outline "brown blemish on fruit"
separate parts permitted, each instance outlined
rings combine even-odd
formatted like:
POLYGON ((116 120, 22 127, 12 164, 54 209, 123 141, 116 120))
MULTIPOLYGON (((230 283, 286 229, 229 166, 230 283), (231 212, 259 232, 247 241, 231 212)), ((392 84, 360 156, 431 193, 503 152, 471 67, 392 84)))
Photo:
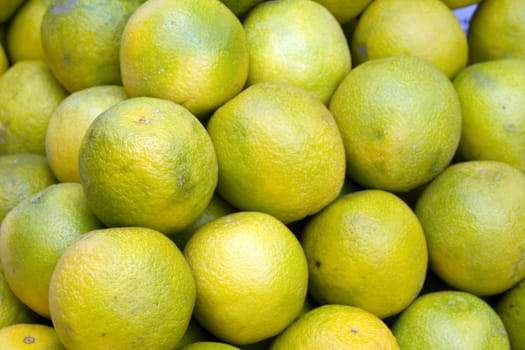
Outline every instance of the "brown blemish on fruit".
POLYGON ((35 343, 36 339, 32 336, 25 336, 23 340, 24 344, 31 344, 35 343))
POLYGON ((316 261, 315 264, 315 265, 318 269, 319 267, 320 269, 321 263, 320 261, 316 261))
POLYGON ((150 120, 145 116, 139 116, 138 120, 137 118, 137 123, 142 124, 149 124, 150 122, 150 120))

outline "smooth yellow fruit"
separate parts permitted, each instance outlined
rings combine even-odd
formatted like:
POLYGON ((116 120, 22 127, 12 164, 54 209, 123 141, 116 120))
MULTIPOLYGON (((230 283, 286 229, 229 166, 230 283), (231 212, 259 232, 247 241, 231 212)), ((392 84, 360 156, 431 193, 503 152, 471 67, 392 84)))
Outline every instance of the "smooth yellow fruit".
POLYGON ((0 224, 7 213, 19 203, 23 200, 51 185, 57 182, 55 177, 51 170, 45 157, 41 155, 28 153, 18 153, 16 154, 0 156, 0 224))
POLYGON ((7 22, 16 11, 24 2, 24 0, 3 0, 0 4, 0 23, 7 22))
POLYGON ((29 307, 20 301, 12 291, 9 286, 0 265, 0 329, 14 324, 23 323, 38 322, 38 315, 32 311, 29 307))
POLYGON ((525 173, 525 119, 522 114, 525 109, 525 57, 521 59, 502 59, 482 62, 468 66, 454 79, 454 85, 458 94, 462 109, 462 132, 458 150, 459 157, 464 160, 495 160, 509 163, 525 173))
POLYGON ((61 101, 66 97, 67 93, 55 78, 45 62, 37 60, 29 60, 16 63, 0 76, 0 154, 7 154, 28 152, 45 155, 45 134, 51 114, 61 101))
POLYGON ((523 326, 525 323, 525 280, 523 280, 500 296, 495 305, 495 309, 502 320, 508 335, 512 350, 525 350, 525 334, 523 331, 523 326))
POLYGON ((49 318, 48 292, 51 275, 58 259, 69 245, 78 237, 85 232, 102 227, 102 225, 87 206, 87 202, 81 185, 77 183, 58 183, 50 186, 21 202, 5 217, 0 229, 0 258, 6 279, 10 287, 17 297, 37 313, 49 318))
POLYGON ((47 9, 53 2, 53 0, 27 0, 20 8, 13 17, 9 24, 7 32, 7 44, 6 49, 9 57, 12 63, 24 60, 46 60, 41 38, 41 26, 42 20, 47 9))
POLYGON ((314 0, 327 8, 336 18, 342 25, 346 24, 353 20, 361 14, 372 1, 373 0, 314 0))
POLYGON ((479 3, 482 1, 480 0, 440 0, 443 1, 449 8, 454 9, 460 8, 468 6, 479 3))
POLYGON ((451 10, 441 0, 375 0, 368 6, 359 19, 352 38, 351 47, 355 64, 359 64, 369 60, 402 55, 416 56, 430 61, 443 71, 450 79, 466 66, 468 57, 468 43, 463 30, 458 20, 451 10))
POLYGON ((202 226, 190 239, 184 248, 184 254, 192 270, 197 285, 197 298, 193 315, 199 323, 222 341, 233 344, 250 344, 276 335, 285 329, 299 314, 304 304, 307 290, 308 273, 306 258, 299 242, 292 232, 281 222, 268 214, 257 212, 238 212, 221 217, 202 226))
POLYGON ((470 21, 468 34, 469 58, 470 63, 472 63, 509 57, 525 58, 525 2, 518 0, 484 0, 479 4, 470 21))
POLYGON ((339 130, 329 110, 316 98, 305 90, 287 83, 277 82, 268 82, 252 85, 217 110, 209 120, 207 128, 215 147, 219 166, 219 179, 217 189, 224 199, 240 210, 260 211, 268 213, 286 223, 296 221, 317 212, 337 197, 342 187, 345 175, 344 147, 339 130))
POLYGON ((387 326, 382 320, 371 313, 356 307, 344 305, 331 304, 318 307, 308 312, 296 321, 278 336, 270 348, 272 350, 303 350, 326 349, 384 350, 399 350, 396 340, 387 326))
POLYGON ((339 304, 356 306, 366 310, 381 318, 397 314, 412 302, 421 290, 426 274, 428 257, 424 233, 420 223, 413 211, 399 198, 388 192, 377 190, 364 190, 342 196, 308 221, 301 237, 301 242, 308 261, 309 271, 309 292, 319 304, 339 304))
POLYGON ((451 165, 425 188, 416 203, 415 211, 423 227, 427 241, 430 267, 439 277, 454 288, 482 296, 498 294, 508 289, 525 277, 525 180, 525 174, 505 163, 493 161, 470 161, 451 165))
POLYGON ((417 298, 408 308, 404 310, 391 327, 392 331, 402 350, 441 349, 503 350, 510 349, 509 340, 503 324, 495 311, 483 300, 469 293, 452 290, 425 294, 417 298))
POLYGON ((217 181, 217 161, 212 142, 204 127, 195 116, 182 106, 170 101, 147 97, 139 97, 125 100, 111 107, 96 118, 91 124, 82 142, 79 153, 79 167, 81 182, 84 187, 89 205, 97 216, 108 226, 144 226, 169 234, 185 229, 195 221, 206 208, 214 192, 217 181))
POLYGON ((26 349, 37 350, 67 350, 60 342, 55 331, 52 327, 46 325, 40 324, 21 323, 0 329, 0 343, 2 346, 2 350, 22 350, 26 349))
POLYGON ((323 102, 327 104, 337 86, 351 69, 351 56, 347 41, 341 26, 328 10, 321 5, 311 0, 286 0, 282 1, 266 1, 260 4, 250 11, 244 22, 244 26, 249 46, 249 69, 247 85, 270 81, 284 81, 303 88, 311 92, 323 102))
POLYGON ((46 60, 54 74, 61 83, 69 92, 73 92, 97 85, 121 85, 120 61, 119 56, 122 33, 129 17, 144 0, 114 0, 110 1, 102 0, 56 0, 47 10, 42 20, 41 29, 41 37, 46 60))
POLYGON ((345 147, 347 163, 347 173, 350 178, 365 187, 397 192, 407 192, 428 182, 443 170, 451 161, 455 153, 459 142, 461 129, 461 108, 457 94, 450 80, 435 66, 420 58, 404 56, 372 60, 358 66, 351 71, 339 86, 333 96, 329 106, 341 131, 345 147))
POLYGON ((148 96, 171 100, 185 107, 199 118, 205 118, 215 109, 240 92, 246 81, 248 70, 248 52, 246 36, 240 21, 220 0, 149 0, 139 7, 128 20, 122 35, 120 56, 123 85, 130 96, 148 96))
POLYGON ((88 232, 75 241, 60 258, 53 273, 50 286, 49 297, 52 320, 59 338, 66 348, 78 350, 109 349, 172 349, 182 337, 189 323, 195 299, 195 283, 188 265, 179 249, 164 234, 151 229, 136 227, 102 229, 88 232))
POLYGON ((87 130, 95 118, 110 107, 128 98, 123 87, 115 85, 100 85, 81 90, 71 94, 64 99, 55 109, 51 115, 46 132, 45 144, 46 150, 46 154, 49 164, 59 181, 64 182, 80 182, 80 177, 78 163, 80 145, 87 130))

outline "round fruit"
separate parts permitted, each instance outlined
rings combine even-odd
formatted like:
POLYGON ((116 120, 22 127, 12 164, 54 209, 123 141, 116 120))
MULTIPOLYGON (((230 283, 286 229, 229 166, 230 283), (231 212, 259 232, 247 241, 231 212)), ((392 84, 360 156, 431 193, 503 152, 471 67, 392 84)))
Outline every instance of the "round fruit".
POLYGON ((0 329, 14 324, 34 322, 38 321, 38 315, 34 312, 17 298, 10 288, 0 265, 0 329))
POLYGON ((208 204, 213 194, 217 181, 217 161, 211 140, 205 129, 198 119, 187 110, 174 102, 150 97, 131 98, 114 105, 97 117, 91 124, 82 142, 79 153, 79 167, 81 182, 84 187, 89 205, 95 214, 108 226, 144 226, 170 234, 186 228, 200 216, 208 204))
POLYGON ((496 311, 502 320, 509 337, 512 350, 525 350, 525 334, 523 331, 523 326, 525 323, 525 280, 523 280, 508 290, 502 295, 500 297, 495 306, 496 311))
POLYGON ((91 231, 83 235, 67 248, 60 258, 52 275, 49 293, 49 300, 52 320, 59 338, 66 348, 80 350, 105 349, 172 349, 182 337, 189 323, 195 299, 195 284, 190 270, 180 250, 162 233, 146 228, 128 227, 126 228, 111 228, 91 231))
POLYGON ((525 58, 525 2, 518 0, 484 0, 479 4, 470 21, 468 34, 469 56, 470 63, 491 60, 508 57, 514 57, 525 58))
POLYGON ((221 0, 221 2, 225 4, 233 13, 239 16, 240 15, 244 14, 259 3, 260 3, 265 0, 221 0))
POLYGON ((233 344, 250 344, 276 335, 285 329, 300 313, 306 299, 308 275, 306 258, 299 242, 292 232, 281 222, 270 215, 258 212, 238 212, 221 217, 202 226, 190 239, 184 248, 184 254, 192 270, 197 285, 197 295, 194 316, 204 327, 221 340, 233 344))
POLYGON ((44 60, 46 59, 41 39, 41 31, 40 29, 43 17, 47 9, 53 2, 53 0, 27 0, 15 14, 9 23, 7 34, 7 44, 6 49, 12 63, 24 60, 44 60))
POLYGON ((9 63, 5 50, 1 44, 0 45, 0 77, 9 67, 9 63))
POLYGON ((286 223, 296 221, 317 212, 338 196, 344 181, 345 173, 344 147, 339 130, 331 114, 323 103, 305 90, 287 83, 277 82, 269 82, 252 85, 217 110, 210 119, 207 128, 216 150, 219 167, 218 191, 224 199, 240 210, 260 211, 268 213, 286 223))
POLYGON ((3 0, 0 4, 0 23, 1 23, 5 22, 11 18, 11 17, 21 5, 24 1, 25 0, 3 0))
POLYGON ((139 7, 128 20, 122 35, 120 56, 123 85, 130 96, 149 96, 171 100, 185 107, 198 117, 203 118, 207 116, 215 109, 237 94, 244 86, 248 71, 248 50, 245 32, 238 18, 219 0, 149 0, 139 7))
POLYGON ((180 350, 240 350, 240 349, 234 346, 225 343, 215 342, 196 342, 198 343, 193 343, 180 348, 180 350))
POLYGON ((122 86, 113 85, 100 85, 81 90, 71 94, 62 101, 53 112, 50 118, 46 133, 45 143, 46 149, 46 154, 49 164, 59 181, 64 182, 80 182, 80 178, 78 161, 80 145, 87 130, 96 117, 113 105, 128 98, 122 86))
POLYGON ((427 251, 424 233, 417 217, 403 201, 391 193, 378 190, 365 190, 342 196, 312 218, 307 224, 300 239, 308 261, 309 271, 309 292, 319 304, 340 304, 356 306, 366 310, 381 318, 395 315, 405 308, 419 293, 423 285, 427 268, 427 251))
POLYGON ((430 267, 438 276, 455 289, 463 290, 481 296, 498 294, 508 289, 525 277, 525 180, 525 174, 505 163, 494 161, 470 161, 455 164, 450 166, 424 189, 416 203, 415 211, 423 227, 427 241, 430 267))
POLYGON ((453 80, 462 108, 462 132, 458 150, 459 156, 465 160, 495 160, 509 163, 525 173, 525 119, 522 114, 525 109, 525 59, 502 59, 482 62, 468 66, 453 80))
POLYGON ((454 9, 465 7, 475 4, 479 3, 482 1, 480 0, 440 0, 443 1, 449 8, 454 9))
POLYGON ((359 64, 369 60, 402 55, 408 55, 423 58, 431 62, 441 69, 450 79, 466 66, 468 57, 468 43, 463 30, 457 18, 450 9, 441 0, 375 0, 364 11, 359 19, 351 41, 351 46, 355 64, 359 64))
POLYGON ((363 186, 397 192, 406 192, 427 183, 444 169, 451 161, 455 153, 459 142, 461 129, 461 109, 457 94, 450 80, 435 66, 420 58, 404 56, 372 60, 354 68, 341 83, 334 94, 329 106, 341 131, 345 146, 347 163, 347 173, 349 177, 363 186))
POLYGON ((483 300, 469 293, 458 291, 441 291, 422 295, 403 311, 391 327, 392 331, 402 350, 443 349, 510 350, 509 340, 503 324, 501 320, 493 309, 483 300))
POLYGON ((0 329, 0 344, 2 344, 2 349, 9 350, 21 350, 25 349, 38 350, 66 350, 60 342, 54 329, 49 326, 41 324, 36 324, 20 323, 0 329))
POLYGON ((302 316, 277 337, 270 349, 275 350, 334 349, 377 350, 399 350, 399 346, 387 325, 378 317, 362 309, 351 306, 332 304, 317 307, 302 316))
POLYGON ((362 13, 365 8, 373 1, 371 0, 314 0, 327 8, 336 18, 342 25, 346 24, 355 19, 358 15, 362 13))
POLYGON ((77 183, 58 183, 50 186, 21 202, 5 217, 0 229, 0 256, 5 276, 12 290, 18 298, 36 312, 45 317, 49 317, 48 292, 50 278, 57 261, 67 247, 79 236, 88 231, 103 227, 88 207, 86 199, 81 185, 77 183))
POLYGON ((121 84, 121 78, 119 56, 121 35, 128 18, 144 0, 77 0, 73 1, 65 0, 56 0, 47 10, 42 20, 41 29, 41 37, 46 59, 55 76, 68 91, 72 92, 98 85, 121 84))
POLYGON ((55 78, 45 62, 37 60, 29 60, 16 63, 0 76, 0 154, 8 154, 28 152, 45 155, 45 134, 51 114, 61 101, 66 97, 67 93, 55 78))
POLYGON ((351 69, 351 57, 347 41, 341 26, 325 7, 311 0, 285 0, 283 1, 266 1, 251 10, 244 22, 244 26, 249 44, 249 62, 248 85, 269 81, 284 81, 303 88, 311 92, 323 102, 327 104, 336 87, 351 69))
POLYGON ((51 170, 45 157, 39 154, 23 153, 17 153, 10 155, 4 155, 0 156, 0 223, 11 209, 23 200, 51 185, 57 182, 55 177, 51 170))

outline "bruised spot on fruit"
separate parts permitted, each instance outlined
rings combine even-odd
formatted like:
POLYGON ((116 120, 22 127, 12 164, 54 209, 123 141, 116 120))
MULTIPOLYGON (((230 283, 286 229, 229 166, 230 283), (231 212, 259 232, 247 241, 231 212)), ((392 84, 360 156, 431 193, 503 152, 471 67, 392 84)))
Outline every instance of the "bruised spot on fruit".
POLYGON ((353 327, 352 326, 351 331, 353 334, 357 334, 358 332, 359 331, 355 328, 353 327))
POLYGON ((316 261, 315 264, 315 265, 318 269, 319 267, 320 269, 321 263, 320 261, 316 261))
POLYGON ((35 338, 32 336, 25 336, 23 340, 24 344, 31 344, 35 343, 35 338))
POLYGON ((367 53, 367 49, 365 44, 363 43, 359 45, 357 49, 358 53, 359 56, 363 58, 361 59, 367 60, 368 58, 367 53))
POLYGON ((147 124, 151 123, 151 120, 145 116, 139 116, 139 117, 136 121, 137 123, 142 124, 147 124))
POLYGON ((51 9, 52 14, 66 14, 70 12, 74 7, 74 5, 79 1, 77 0, 57 0, 55 4, 51 9))
POLYGON ((101 333, 101 337, 105 337, 106 335, 106 333, 101 333))

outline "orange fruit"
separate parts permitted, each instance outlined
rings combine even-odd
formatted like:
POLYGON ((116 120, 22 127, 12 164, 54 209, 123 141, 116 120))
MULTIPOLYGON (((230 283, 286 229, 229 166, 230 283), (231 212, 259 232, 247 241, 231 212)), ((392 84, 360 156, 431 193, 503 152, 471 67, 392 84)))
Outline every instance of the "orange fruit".
POLYGON ((458 94, 462 109, 462 132, 458 150, 459 157, 464 160, 495 160, 509 163, 525 173, 525 120, 522 112, 525 107, 525 56, 524 59, 501 59, 482 62, 468 66, 454 79, 454 85, 458 94))
POLYGON ((0 329, 0 344, 2 344, 2 349, 9 350, 21 350, 25 349, 40 350, 67 350, 60 342, 55 331, 52 327, 46 325, 40 324, 20 323, 0 329))
POLYGON ((29 153, 45 154, 45 135, 51 114, 61 101, 66 97, 67 93, 55 78, 45 62, 37 60, 29 60, 16 63, 0 76, 0 154, 29 153))
POLYGON ((101 85, 81 90, 73 93, 66 97, 55 109, 51 115, 46 132, 45 142, 46 154, 49 164, 59 181, 64 182, 80 182, 80 176, 78 166, 78 156, 81 143, 86 132, 94 119, 103 112, 113 105, 127 99, 127 95, 122 87, 117 85, 101 85))
POLYGON ((128 20, 122 35, 120 57, 123 85, 130 97, 148 96, 171 100, 185 107, 198 117, 203 118, 207 116, 215 109, 237 94, 244 86, 248 71, 248 52, 246 36, 240 21, 220 0, 149 0, 139 7, 128 20))
POLYGON ((48 292, 51 275, 58 259, 69 245, 79 236, 88 231, 103 227, 88 207, 86 199, 81 185, 77 183, 58 183, 50 186, 19 203, 4 219, 0 228, 0 259, 6 279, 11 289, 19 299, 40 315, 49 318, 48 292))
POLYGON ((224 199, 240 210, 259 211, 269 213, 285 223, 296 221, 317 212, 338 196, 344 181, 345 171, 344 148, 339 130, 330 112, 322 102, 306 90, 287 83, 279 82, 268 82, 252 85, 222 106, 213 114, 207 125, 208 132, 214 144, 219 166, 219 177, 217 190, 224 199))
POLYGON ((463 30, 457 18, 451 10, 441 0, 375 0, 364 11, 359 19, 352 38, 351 47, 355 64, 359 64, 369 60, 402 55, 416 56, 430 61, 438 67, 450 78, 454 77, 458 72, 466 66, 468 57, 468 43, 463 30))
POLYGON ((136 227, 122 227, 91 231, 83 235, 69 246, 59 260, 52 275, 49 292, 49 299, 52 321, 60 340, 67 349, 89 350, 98 349, 173 349, 183 335, 189 323, 195 299, 195 283, 188 265, 179 249, 164 234, 151 229, 136 227))
POLYGON ((23 200, 51 185, 57 182, 55 177, 51 170, 45 157, 41 155, 28 153, 18 153, 16 154, 0 156, 0 223, 11 209, 23 200))
POLYGON ((371 313, 359 308, 345 305, 329 304, 312 309, 297 320, 278 336, 271 346, 269 350, 298 350, 333 349, 378 350, 396 350, 400 349, 391 331, 383 321, 371 313))
POLYGON ((436 349, 465 349, 488 350, 497 349, 501 350, 510 349, 508 337, 503 324, 494 309, 481 299, 469 293, 453 290, 427 293, 419 297, 401 313, 391 327, 392 331, 398 342, 401 349, 405 350, 436 349))
POLYGON ((521 350, 525 349, 525 334, 523 331, 523 326, 525 323, 525 279, 524 279, 500 295, 495 304, 495 309, 502 321, 508 334, 508 335, 512 350, 521 350))
POLYGON ((24 2, 18 11, 14 15, 8 26, 7 35, 7 44, 6 49, 12 63, 24 60, 46 60, 41 38, 41 31, 40 29, 43 17, 48 7, 52 4, 53 0, 29 0, 24 2))
POLYGON ((195 116, 183 107, 171 101, 148 97, 139 97, 128 99, 114 105, 98 116, 91 124, 82 142, 79 153, 79 169, 81 181, 87 196, 89 206, 106 226, 144 226, 169 234, 185 229, 199 217, 209 203, 214 192, 217 181, 217 162, 212 142, 204 127, 195 116))
POLYGON ((314 0, 324 6, 336 17, 339 22, 343 25, 353 20, 359 16, 373 0, 314 0))
POLYGON ((454 288, 482 296, 499 294, 525 278, 525 261, 523 253, 525 249, 525 174, 506 163, 486 160, 462 162, 452 165, 432 181, 423 191, 417 201, 415 211, 423 227, 427 241, 430 267, 442 280, 454 288))
POLYGON ((308 275, 306 258, 299 242, 292 232, 281 222, 270 215, 259 212, 239 212, 223 216, 204 225, 191 237, 183 250, 196 282, 197 296, 193 314, 197 321, 221 341, 237 345, 254 343, 276 335, 285 329, 300 313, 306 299, 308 275))
POLYGON ((421 290, 426 274, 428 258, 424 232, 414 212, 399 198, 388 192, 377 190, 362 190, 340 197, 308 221, 301 237, 301 242, 308 261, 309 273, 309 292, 319 304, 339 304, 356 306, 366 310, 381 318, 385 318, 397 314, 412 302, 421 290))
POLYGON ((121 77, 119 57, 121 35, 128 18, 144 0, 78 0, 74 1, 62 0, 56 0, 46 11, 42 20, 41 29, 41 38, 46 59, 55 76, 68 91, 72 92, 98 85, 121 84, 121 77))
POLYGON ((407 192, 428 182, 447 167, 455 153, 459 142, 461 130, 461 108, 457 94, 452 83, 437 67, 423 59, 411 56, 403 56, 371 60, 356 67, 349 73, 339 86, 333 96, 329 106, 342 134, 346 153, 347 173, 350 178, 364 187, 381 189, 394 192, 407 192))
POLYGON ((283 1, 267 1, 260 4, 251 10, 244 21, 244 26, 249 46, 249 68, 247 85, 270 81, 284 81, 301 87, 311 92, 323 102, 327 104, 336 87, 351 69, 351 56, 347 41, 341 26, 325 7, 311 0, 287 0, 283 1))
POLYGON ((484 61, 510 57, 525 58, 525 45, 523 44, 525 40, 525 3, 520 0, 484 0, 479 4, 470 21, 468 33, 469 59, 470 63, 474 63, 484 61))

